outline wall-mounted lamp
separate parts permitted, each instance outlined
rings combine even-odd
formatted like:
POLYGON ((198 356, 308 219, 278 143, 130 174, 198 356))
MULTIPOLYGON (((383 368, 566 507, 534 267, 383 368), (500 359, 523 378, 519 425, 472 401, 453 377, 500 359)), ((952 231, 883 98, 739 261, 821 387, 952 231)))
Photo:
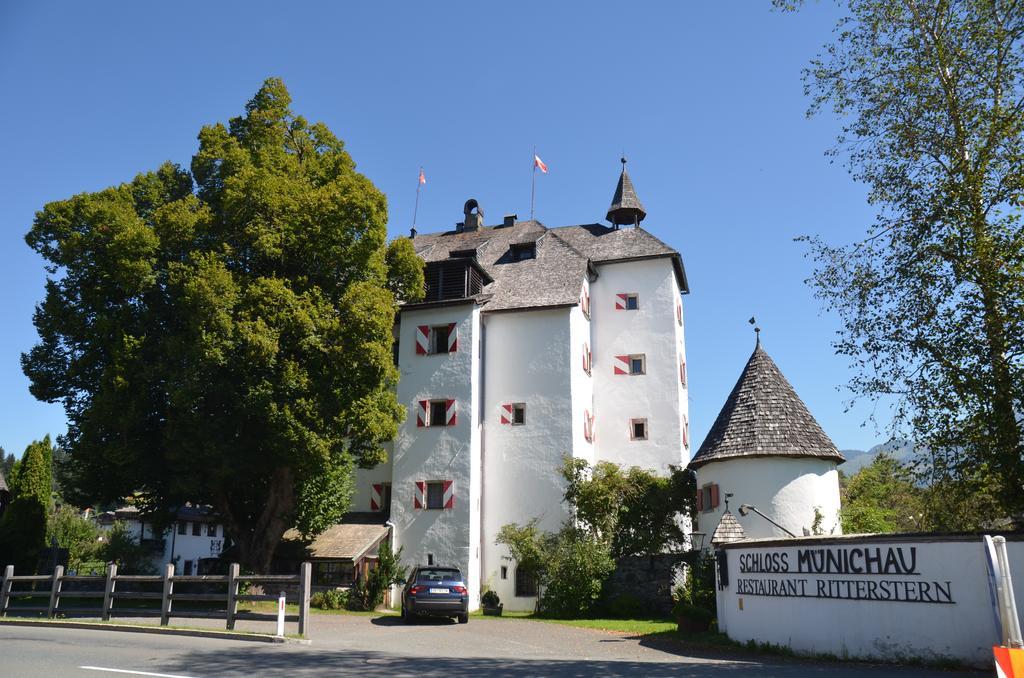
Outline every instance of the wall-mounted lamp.
POLYGON ((749 504, 741 504, 738 510, 741 516, 745 517, 752 512, 762 517, 773 525, 787 534, 791 537, 796 537, 796 535, 760 511, 755 507, 749 504))

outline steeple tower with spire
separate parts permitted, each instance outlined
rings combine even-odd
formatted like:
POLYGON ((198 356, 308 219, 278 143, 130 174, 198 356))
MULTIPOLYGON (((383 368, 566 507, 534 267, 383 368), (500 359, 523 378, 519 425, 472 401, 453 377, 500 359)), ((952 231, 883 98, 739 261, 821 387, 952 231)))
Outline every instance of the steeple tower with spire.
POLYGON ((640 202, 626 169, 627 159, 623 156, 620 160, 622 164, 622 169, 614 197, 606 216, 607 220, 612 223, 614 228, 625 225, 639 226, 640 222, 646 217, 646 212, 640 202))

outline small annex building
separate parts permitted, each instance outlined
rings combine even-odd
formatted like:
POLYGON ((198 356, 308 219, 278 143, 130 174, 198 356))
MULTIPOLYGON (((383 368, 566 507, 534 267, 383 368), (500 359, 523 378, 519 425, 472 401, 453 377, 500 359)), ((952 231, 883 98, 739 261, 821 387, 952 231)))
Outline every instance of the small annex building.
POLYGON ((342 523, 333 525, 312 540, 304 539, 299 531, 293 528, 285 533, 275 554, 274 569, 282 573, 292 573, 298 570, 299 564, 304 561, 312 562, 312 590, 324 590, 350 587, 376 565, 380 545, 390 534, 390 528, 382 522, 379 513, 352 512, 345 515, 342 523))
POLYGON ((707 436, 689 464, 696 472, 698 529, 720 543, 749 539, 779 537, 808 534, 842 534, 839 518, 840 498, 837 466, 846 460, 811 414, 788 381, 763 348, 758 337, 755 348, 707 436), (740 513, 738 517, 729 509, 730 505, 740 513))

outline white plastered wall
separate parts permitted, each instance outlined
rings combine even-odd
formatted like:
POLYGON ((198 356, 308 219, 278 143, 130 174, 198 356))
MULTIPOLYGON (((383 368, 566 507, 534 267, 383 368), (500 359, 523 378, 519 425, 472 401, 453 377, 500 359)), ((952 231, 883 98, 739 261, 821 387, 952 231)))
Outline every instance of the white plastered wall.
POLYGON ((397 394, 399 403, 406 408, 406 420, 400 426, 394 445, 392 465, 392 521, 396 524, 395 547, 403 547, 403 563, 407 565, 426 564, 431 553, 435 564, 459 566, 466 578, 470 591, 471 609, 476 609, 479 598, 479 531, 474 528, 479 496, 472 476, 479 463, 480 437, 476 414, 479 378, 473 378, 479 359, 479 310, 472 301, 464 304, 403 311, 399 341, 399 369, 401 373, 397 394), (416 355, 415 331, 418 325, 440 325, 457 323, 458 347, 454 354, 416 355), (452 510, 414 509, 415 482, 453 480, 455 502, 452 510), (451 399, 456 400, 457 422, 455 426, 417 427, 418 400, 451 399))
MULTIPOLYGON (((392 458, 394 453, 394 446, 392 441, 387 441, 382 446, 387 454, 387 461, 370 469, 357 468, 355 475, 355 484, 350 511, 359 512, 371 512, 371 497, 372 485, 376 483, 391 483, 393 470, 392 458)), ((415 415, 415 411, 406 413, 406 419, 415 415)), ((384 512, 386 507, 381 507, 381 519, 384 520, 384 512)))
POLYGON ((573 361, 581 359, 581 349, 573 350, 571 310, 567 308, 485 314, 485 380, 482 534, 483 569, 482 582, 497 593, 507 610, 533 610, 535 598, 515 597, 515 563, 509 557, 506 547, 494 544, 499 529, 510 522, 522 524, 539 517, 541 530, 552 531, 558 530, 567 516, 561 499, 565 489, 558 471, 564 456, 572 454, 574 447, 574 405, 571 398, 571 371, 582 367, 573 361), (504 425, 500 423, 502 405, 508 403, 526 403, 525 425, 504 425), (500 579, 501 566, 507 567, 507 579, 500 579))
POLYGON ((713 510, 698 513, 699 530, 707 534, 708 543, 725 509, 725 493, 733 493, 729 507, 742 526, 747 538, 786 537, 786 534, 755 513, 741 516, 738 510, 741 504, 750 504, 798 536, 802 535, 804 529, 811 530, 814 520, 816 506, 822 514, 821 530, 826 534, 842 534, 839 522, 840 497, 837 471, 835 461, 805 457, 745 457, 734 459, 711 462, 696 469, 698 489, 708 484, 719 484, 720 505, 713 510))
MULTIPOLYGON (((735 641, 779 644, 804 653, 829 653, 843 658, 940 661, 952 659, 992 669, 992 646, 1000 643, 989 586, 985 550, 981 536, 935 536, 877 535, 870 537, 782 540, 763 545, 739 543, 727 549, 729 585, 718 591, 718 627, 735 641), (802 550, 859 553, 854 562, 861 567, 864 551, 879 549, 885 562, 890 549, 899 550, 906 561, 915 563, 915 573, 812 574, 800 567, 799 554, 802 550), (798 595, 781 595, 761 585, 789 581, 798 595), (908 585, 915 601, 895 600, 895 592, 908 585), (771 557, 773 568, 756 567, 771 557), (939 594, 936 584, 950 595, 939 594), (767 573, 757 569, 784 570, 767 573), (928 587, 922 598, 921 587, 928 587)), ((1007 548, 1018 607, 1024 599, 1024 542, 1008 534, 1007 548)))
POLYGON ((683 328, 677 323, 676 306, 680 299, 678 282, 670 259, 666 257, 635 261, 601 264, 598 268, 599 277, 591 286, 591 305, 596 447, 596 458, 626 466, 638 466, 666 474, 670 465, 685 466, 690 456, 683 446, 682 427, 688 408, 679 375, 679 360, 683 345, 683 328), (646 374, 633 376, 614 374, 615 355, 645 354, 646 374), (647 418, 648 440, 636 441, 630 439, 631 418, 647 418), (618 293, 637 293, 639 301, 639 310, 615 310, 618 293))

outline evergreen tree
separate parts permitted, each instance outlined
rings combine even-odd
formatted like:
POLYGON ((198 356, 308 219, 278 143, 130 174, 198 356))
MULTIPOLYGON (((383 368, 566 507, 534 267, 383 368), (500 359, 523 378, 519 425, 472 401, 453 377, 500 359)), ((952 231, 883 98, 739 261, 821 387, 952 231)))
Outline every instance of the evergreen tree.
POLYGON ((47 517, 51 504, 51 469, 48 461, 53 457, 49 435, 41 441, 35 441, 28 446, 19 464, 14 483, 11 488, 12 496, 11 503, 0 520, 0 567, 12 563, 17 571, 34 574, 40 551, 44 546, 47 527, 47 517))

